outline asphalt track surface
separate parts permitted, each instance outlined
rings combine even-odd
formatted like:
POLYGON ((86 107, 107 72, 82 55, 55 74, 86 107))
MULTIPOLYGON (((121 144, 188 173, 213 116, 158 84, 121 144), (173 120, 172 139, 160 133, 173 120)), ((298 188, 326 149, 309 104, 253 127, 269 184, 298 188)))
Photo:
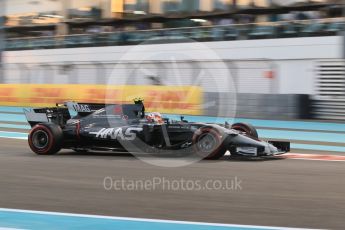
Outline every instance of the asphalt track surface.
POLYGON ((345 174, 344 162, 317 161, 281 159, 257 161, 230 160, 226 157, 219 161, 204 161, 180 168, 163 168, 150 165, 129 155, 107 154, 78 154, 67 151, 55 156, 37 156, 31 153, 26 140, 0 139, 0 207, 6 208, 76 213, 160 219, 255 225, 334 229, 344 229, 345 205, 345 174), (236 176, 241 182, 241 189, 233 190, 217 190, 187 191, 182 189, 174 190, 165 190, 159 189, 126 191, 122 190, 106 190, 103 183, 105 177, 129 180, 149 180, 156 177, 165 178, 171 181, 183 178, 189 180, 233 180, 236 176))

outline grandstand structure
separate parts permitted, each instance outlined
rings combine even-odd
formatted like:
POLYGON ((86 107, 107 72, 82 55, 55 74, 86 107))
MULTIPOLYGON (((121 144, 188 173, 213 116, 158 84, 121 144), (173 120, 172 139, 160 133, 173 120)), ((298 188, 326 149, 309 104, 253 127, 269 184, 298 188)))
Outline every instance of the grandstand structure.
POLYGON ((273 0, 154 0, 86 0, 82 1, 72 0, 37 0, 33 1, 25 0, 2 0, 5 30, 8 38, 19 37, 29 37, 95 33, 125 30, 135 30, 195 26, 257 23, 296 20, 317 19, 342 16, 342 2, 335 0, 316 0, 312 1, 294 0, 287 1, 273 0))
POLYGON ((187 39, 200 42, 225 41, 265 39, 290 38, 325 36, 336 36, 341 34, 345 27, 345 21, 341 18, 332 18, 328 19, 322 19, 290 21, 284 21, 260 23, 218 25, 214 26, 182 27, 178 28, 153 29, 129 31, 107 32, 54 36, 27 37, 19 38, 6 38, 5 49, 9 51, 19 50, 69 48, 87 47, 119 46, 123 45, 156 44, 173 43, 186 42, 187 39))

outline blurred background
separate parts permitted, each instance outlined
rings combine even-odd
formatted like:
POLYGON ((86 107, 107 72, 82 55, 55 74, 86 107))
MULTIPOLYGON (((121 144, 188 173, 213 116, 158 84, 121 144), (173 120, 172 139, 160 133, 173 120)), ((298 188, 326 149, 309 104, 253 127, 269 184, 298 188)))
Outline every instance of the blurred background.
MULTIPOLYGON (((237 95, 237 116, 247 118, 292 119, 345 119, 344 99, 345 87, 343 55, 344 55, 343 40, 344 22, 342 1, 330 0, 307 1, 297 0, 114 0, 1 0, 2 13, 0 46, 2 51, 0 82, 4 84, 70 84, 105 85, 113 75, 114 65, 121 69, 117 77, 120 84, 141 85, 174 85, 172 71, 177 68, 184 79, 184 85, 194 85, 194 80, 200 67, 194 65, 192 60, 185 58, 176 61, 173 65, 163 60, 147 60, 145 73, 132 71, 133 60, 120 63, 121 55, 127 51, 129 47, 149 41, 155 44, 155 49, 179 50, 178 43, 185 43, 187 38, 193 41, 202 42, 217 54, 230 72, 237 95)), ((229 106, 225 100, 214 102, 216 97, 223 97, 205 76, 198 84, 204 92, 203 99, 205 106, 199 115, 216 116, 228 116, 222 112, 215 114, 215 109, 229 106)), ((2 90, 2 104, 12 100, 16 95, 8 88, 2 90)), ((185 50, 186 54, 196 52, 192 50, 185 50)), ((205 64, 215 60, 203 60, 205 64)), ((45 95, 54 99, 55 95, 45 95)))

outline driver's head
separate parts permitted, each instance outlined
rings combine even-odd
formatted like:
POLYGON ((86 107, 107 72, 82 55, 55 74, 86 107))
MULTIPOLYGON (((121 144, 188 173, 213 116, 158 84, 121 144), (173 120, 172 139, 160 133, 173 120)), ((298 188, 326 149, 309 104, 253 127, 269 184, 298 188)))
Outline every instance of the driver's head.
POLYGON ((146 117, 147 121, 151 123, 159 124, 163 124, 164 122, 162 115, 158 112, 153 112, 146 115, 146 117))

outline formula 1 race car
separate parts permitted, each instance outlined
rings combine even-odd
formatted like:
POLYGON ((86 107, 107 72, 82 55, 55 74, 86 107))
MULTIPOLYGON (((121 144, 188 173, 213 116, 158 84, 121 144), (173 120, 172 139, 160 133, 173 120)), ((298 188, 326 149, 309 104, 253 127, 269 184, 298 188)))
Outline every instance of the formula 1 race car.
POLYGON ((267 142, 259 140, 257 131, 252 125, 243 123, 229 124, 216 124, 194 123, 186 121, 183 117, 177 121, 164 118, 158 113, 145 113, 145 107, 140 99, 131 104, 94 104, 67 102, 52 108, 43 108, 24 110, 27 119, 32 128, 29 135, 28 140, 31 150, 37 154, 43 155, 56 154, 62 149, 71 149, 78 152, 96 151, 137 152, 155 154, 171 152, 197 155, 204 159, 219 159, 229 150, 231 155, 252 157, 280 155, 290 151, 290 142, 267 142))

